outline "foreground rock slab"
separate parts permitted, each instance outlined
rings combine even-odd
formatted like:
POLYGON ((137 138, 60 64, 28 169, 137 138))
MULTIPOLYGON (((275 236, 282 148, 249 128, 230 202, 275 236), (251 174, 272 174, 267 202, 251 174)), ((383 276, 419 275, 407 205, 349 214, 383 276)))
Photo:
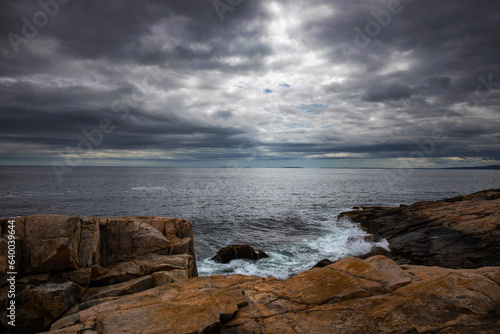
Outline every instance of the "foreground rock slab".
POLYGON ((48 332, 53 334, 93 332, 104 333, 281 333, 455 333, 497 333, 500 325, 500 267, 483 268, 475 270, 457 270, 419 266, 402 266, 383 256, 377 256, 364 260, 357 258, 347 258, 322 268, 315 268, 285 280, 237 275, 200 277, 151 289, 94 306, 62 319, 48 332))
POLYGON ((386 254, 401 264, 413 264, 454 268, 477 268, 487 266, 500 265, 500 189, 489 189, 469 195, 455 197, 438 201, 424 201, 396 208, 376 207, 369 207, 358 210, 342 213, 339 218, 346 217, 355 222, 359 223, 370 233, 374 234, 376 238, 384 238, 389 241, 391 252, 386 254))

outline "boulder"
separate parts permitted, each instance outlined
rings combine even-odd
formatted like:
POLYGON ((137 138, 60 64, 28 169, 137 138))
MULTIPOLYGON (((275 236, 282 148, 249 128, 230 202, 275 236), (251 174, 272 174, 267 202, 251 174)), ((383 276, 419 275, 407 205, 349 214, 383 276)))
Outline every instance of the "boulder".
POLYGON ((188 254, 194 257, 195 259, 193 231, 192 225, 187 219, 173 218, 167 218, 146 216, 144 217, 133 217, 134 222, 148 224, 154 227, 159 231, 170 241, 172 245, 169 253, 164 253, 164 255, 169 254, 175 255, 176 254, 188 254))
POLYGON ((320 260, 313 268, 322 268, 327 266, 333 263, 333 262, 327 259, 322 259, 324 260, 320 260))
POLYGON ((171 253, 172 255, 181 254, 189 254, 193 244, 193 242, 192 238, 183 238, 181 239, 177 239, 177 243, 173 244, 171 253))
POLYGON ((219 250, 215 256, 210 260, 220 263, 228 263, 234 259, 242 259, 257 260, 263 258, 270 257, 266 253, 261 250, 255 251, 251 246, 247 245, 231 245, 223 248, 219 250))

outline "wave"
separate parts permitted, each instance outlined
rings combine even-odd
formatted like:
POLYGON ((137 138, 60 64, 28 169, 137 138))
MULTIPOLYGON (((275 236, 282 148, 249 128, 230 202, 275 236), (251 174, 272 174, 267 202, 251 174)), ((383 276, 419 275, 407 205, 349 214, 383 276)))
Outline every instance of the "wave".
MULTIPOLYGON (((198 263, 200 275, 235 274, 253 275, 263 277, 274 277, 280 279, 285 279, 311 268, 319 261, 326 258, 333 261, 349 256, 357 256, 367 253, 375 246, 389 250, 387 240, 383 239, 377 242, 372 241, 367 238, 368 234, 357 225, 347 220, 328 220, 309 222, 310 224, 315 223, 322 231, 322 236, 316 237, 293 238, 288 242, 276 242, 279 237, 271 236, 266 244, 265 240, 260 245, 270 257, 256 261, 242 260, 234 260, 227 264, 216 263, 208 259, 203 260, 198 263)), ((279 225, 275 220, 273 225, 279 225)))

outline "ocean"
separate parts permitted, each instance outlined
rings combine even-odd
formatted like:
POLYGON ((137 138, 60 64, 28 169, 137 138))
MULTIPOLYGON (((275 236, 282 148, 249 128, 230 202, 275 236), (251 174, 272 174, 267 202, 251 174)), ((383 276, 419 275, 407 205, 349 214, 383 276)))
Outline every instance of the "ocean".
MULTIPOLYGON (((366 233, 350 221, 337 221, 338 214, 358 206, 397 206, 423 200, 435 200, 478 191, 483 189, 500 187, 500 170, 415 170, 400 178, 398 170, 354 169, 329 169, 263 168, 241 169, 209 168, 96 167, 78 167, 59 181, 50 167, 12 167, 2 166, 0 170, 1 193, 0 217, 12 217, 43 213, 109 217, 134 216, 145 215, 188 218, 193 224, 199 275, 230 274, 235 273, 268 277, 286 278, 310 268, 321 259, 327 258, 333 261, 349 255, 358 255, 368 251, 374 245, 364 240, 366 233), (217 264, 210 260, 221 247, 240 243, 249 244, 255 248, 264 250, 270 257, 259 261, 235 260, 228 264, 217 264)), ((383 240, 376 245, 387 248, 387 243, 383 240)))

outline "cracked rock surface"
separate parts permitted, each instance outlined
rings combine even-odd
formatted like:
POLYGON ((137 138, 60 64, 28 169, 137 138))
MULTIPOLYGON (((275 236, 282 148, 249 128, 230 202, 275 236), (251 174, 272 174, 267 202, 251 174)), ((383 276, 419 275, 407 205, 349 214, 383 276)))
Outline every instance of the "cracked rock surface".
POLYGON ((161 285, 183 280, 197 276, 193 237, 192 225, 189 221, 177 218, 146 217, 103 218, 53 215, 33 215, 33 216, 14 218, 16 249, 16 327, 8 326, 6 313, 9 287, 6 280, 12 270, 8 267, 7 238, 7 227, 9 219, 0 220, 0 260, 0 331, 7 333, 19 333, 28 334, 46 330, 59 319, 99 304, 161 285))
POLYGON ((312 269, 285 280, 237 275, 200 277, 151 289, 94 306, 63 319, 52 326, 51 334, 76 333, 222 333, 433 333, 497 333, 500 322, 500 267, 454 270, 435 267, 430 269, 424 266, 401 266, 384 256, 375 256, 365 260, 349 257, 325 267, 312 269))

